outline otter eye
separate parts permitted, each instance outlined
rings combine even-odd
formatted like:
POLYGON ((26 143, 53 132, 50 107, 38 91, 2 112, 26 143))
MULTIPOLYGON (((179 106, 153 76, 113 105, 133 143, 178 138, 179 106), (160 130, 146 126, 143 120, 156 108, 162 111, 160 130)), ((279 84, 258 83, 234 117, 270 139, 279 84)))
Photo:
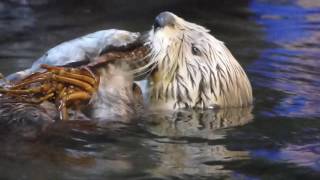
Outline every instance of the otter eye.
POLYGON ((195 55, 200 56, 201 54, 200 50, 196 47, 193 45, 192 46, 192 54, 195 55))

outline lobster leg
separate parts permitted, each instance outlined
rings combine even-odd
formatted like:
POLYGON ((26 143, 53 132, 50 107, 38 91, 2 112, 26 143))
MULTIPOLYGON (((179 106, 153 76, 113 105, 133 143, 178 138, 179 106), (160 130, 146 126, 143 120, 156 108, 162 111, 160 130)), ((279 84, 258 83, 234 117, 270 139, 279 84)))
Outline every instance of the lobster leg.
POLYGON ((32 79, 28 81, 23 81, 23 82, 16 85, 11 88, 14 89, 18 89, 31 84, 33 83, 47 81, 51 80, 60 82, 65 83, 69 83, 69 84, 77 86, 84 89, 85 90, 91 93, 95 92, 94 91, 94 88, 88 83, 84 82, 80 80, 70 78, 66 77, 64 77, 60 75, 51 74, 51 75, 35 79, 32 79))
POLYGON ((49 84, 46 84, 42 85, 40 87, 36 87, 27 89, 1 89, 0 87, 0 93, 3 94, 20 95, 34 94, 37 93, 46 92, 50 89, 50 85, 49 84))
POLYGON ((60 119, 64 121, 69 119, 68 110, 67 112, 66 102, 65 98, 64 98, 60 100, 58 108, 59 112, 59 115, 60 119))
POLYGON ((42 97, 39 99, 32 102, 32 103, 39 104, 53 97, 54 95, 53 91, 52 93, 47 94, 46 96, 42 97))
POLYGON ((66 77, 65 77, 58 75, 52 75, 52 80, 54 80, 60 82, 67 83, 81 88, 91 93, 93 93, 95 90, 91 85, 85 82, 79 80, 66 77))
POLYGON ((94 87, 97 82, 95 78, 95 75, 89 69, 85 69, 85 71, 83 71, 76 69, 66 69, 66 68, 50 66, 46 65, 42 65, 41 67, 48 70, 49 71, 55 74, 66 77, 79 80, 84 81, 92 85, 94 87))
POLYGON ((79 92, 74 92, 65 96, 63 96, 59 102, 58 111, 59 109, 60 115, 60 119, 63 120, 68 120, 69 118, 69 117, 67 109, 67 104, 73 101, 80 101, 89 100, 91 98, 90 94, 86 93, 87 92, 77 91, 79 92))
POLYGON ((42 77, 38 78, 25 81, 22 81, 22 82, 15 85, 10 89, 18 89, 24 87, 33 83, 42 82, 46 81, 47 79, 48 81, 48 77, 42 77))
POLYGON ((68 103, 72 101, 79 100, 81 101, 90 100, 91 97, 89 93, 84 92, 80 91, 76 92, 70 94, 65 97, 67 102, 68 103))

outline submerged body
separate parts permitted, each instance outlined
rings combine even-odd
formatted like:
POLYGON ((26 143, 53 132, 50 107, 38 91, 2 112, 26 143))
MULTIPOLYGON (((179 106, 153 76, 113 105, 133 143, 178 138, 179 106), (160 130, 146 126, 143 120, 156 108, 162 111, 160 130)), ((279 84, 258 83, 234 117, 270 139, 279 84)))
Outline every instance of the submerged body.
POLYGON ((38 136, 41 132, 45 131, 47 127, 54 122, 54 118, 52 113, 48 113, 49 111, 39 105, 32 104, 28 103, 23 103, 16 100, 8 97, 0 96, 0 128, 2 133, 7 132, 17 134, 25 138, 34 138, 38 136))

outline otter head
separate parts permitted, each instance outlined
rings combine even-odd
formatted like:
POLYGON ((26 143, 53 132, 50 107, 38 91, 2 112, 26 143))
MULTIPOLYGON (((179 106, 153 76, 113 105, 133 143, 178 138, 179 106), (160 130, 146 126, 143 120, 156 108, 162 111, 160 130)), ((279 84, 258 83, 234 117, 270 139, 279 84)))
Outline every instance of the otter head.
POLYGON ((207 29, 199 25, 187 21, 169 12, 163 12, 155 18, 154 25, 149 33, 147 43, 151 51, 150 56, 150 62, 146 67, 153 70, 150 79, 150 99, 152 103, 167 108, 174 108, 197 107, 203 108, 222 107, 236 107, 247 106, 252 103, 252 91, 250 83, 243 69, 223 43, 211 35, 207 29))

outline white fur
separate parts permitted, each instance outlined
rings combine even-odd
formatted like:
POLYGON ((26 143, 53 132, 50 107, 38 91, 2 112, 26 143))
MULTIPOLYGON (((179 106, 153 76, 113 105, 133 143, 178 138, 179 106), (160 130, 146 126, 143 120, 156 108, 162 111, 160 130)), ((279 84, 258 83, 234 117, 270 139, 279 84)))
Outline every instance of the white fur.
POLYGON ((149 34, 149 44, 151 51, 151 59, 149 67, 157 67, 157 72, 151 77, 150 88, 151 102, 154 106, 162 108, 201 107, 199 108, 224 107, 236 107, 247 106, 252 103, 252 89, 249 81, 243 69, 223 43, 212 36, 206 28, 189 22, 171 13, 175 20, 173 27, 169 25, 155 31, 151 30, 149 34), (192 53, 192 47, 196 47, 201 54, 196 55, 192 53))

